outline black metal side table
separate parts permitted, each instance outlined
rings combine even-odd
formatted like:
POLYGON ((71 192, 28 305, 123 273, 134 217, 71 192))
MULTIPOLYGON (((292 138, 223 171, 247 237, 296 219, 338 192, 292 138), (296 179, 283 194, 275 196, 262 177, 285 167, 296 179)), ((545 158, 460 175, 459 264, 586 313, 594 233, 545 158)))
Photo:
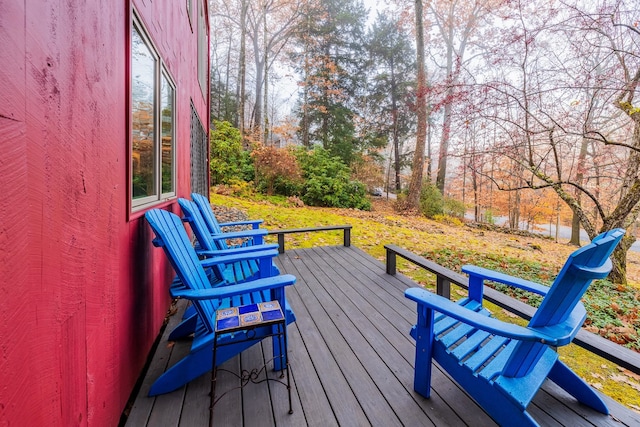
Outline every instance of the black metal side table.
POLYGON ((215 328, 215 335, 213 345, 213 351, 210 400, 210 427, 213 423, 214 406, 229 390, 216 398, 215 391, 217 376, 216 358, 218 347, 253 340, 257 338, 263 339, 269 337, 276 337, 280 342, 280 355, 276 357, 280 359, 281 374, 280 379, 284 378, 284 369, 286 369, 286 382, 266 376, 264 380, 259 380, 262 371, 266 369, 268 364, 272 359, 260 368, 256 368, 250 371, 244 369, 239 375, 233 372, 227 371, 238 377, 241 381, 239 389, 250 383, 260 383, 266 381, 275 381, 287 386, 289 406, 289 414, 293 413, 291 397, 289 362, 287 350, 286 320, 282 308, 277 300, 220 309, 216 311, 215 328), (244 338, 226 343, 219 342, 220 338, 229 334, 242 333, 246 333, 244 338))

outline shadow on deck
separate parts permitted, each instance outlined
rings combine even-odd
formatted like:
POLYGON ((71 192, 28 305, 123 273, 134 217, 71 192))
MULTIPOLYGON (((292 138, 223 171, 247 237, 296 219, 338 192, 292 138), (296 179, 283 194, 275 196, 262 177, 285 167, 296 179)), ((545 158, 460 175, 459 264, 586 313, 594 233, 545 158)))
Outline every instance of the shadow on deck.
MULTIPOLYGON (((433 372, 432 397, 427 400, 413 392, 413 369, 415 345, 408 332, 416 320, 415 304, 404 297, 404 289, 416 284, 402 275, 388 276, 382 263, 354 247, 333 246, 289 251, 278 256, 277 262, 282 272, 294 274, 298 279, 296 285, 287 289, 287 297, 298 319, 288 327, 294 413, 289 416, 286 386, 272 381, 250 384, 240 390, 235 376, 219 371, 216 395, 229 391, 215 406, 214 425, 219 426, 368 426, 487 426, 496 425, 488 415, 436 366, 433 372)), ((127 421, 127 426, 206 426, 209 422, 209 401, 210 377, 205 375, 174 392, 153 398, 147 397, 150 384, 165 370, 189 351, 190 341, 168 342, 162 337, 127 421)), ((532 403, 529 412, 542 426, 640 426, 640 415, 604 396, 612 415, 606 416, 581 405, 552 382, 547 381, 532 403)), ((270 340, 266 340, 224 364, 223 368, 236 372, 261 366, 271 357, 270 340)), ((184 308, 184 301, 180 311, 171 318, 167 331, 178 321, 184 308)), ((275 378, 276 373, 269 369, 266 374, 275 378)))

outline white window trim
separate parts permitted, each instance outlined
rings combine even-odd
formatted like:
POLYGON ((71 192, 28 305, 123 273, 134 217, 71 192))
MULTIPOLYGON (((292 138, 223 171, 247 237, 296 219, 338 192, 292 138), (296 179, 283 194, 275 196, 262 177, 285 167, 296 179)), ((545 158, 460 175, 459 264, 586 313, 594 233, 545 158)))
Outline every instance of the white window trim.
MULTIPOLYGON (((131 127, 129 131, 129 175, 128 184, 129 190, 128 195, 131 205, 131 213, 142 210, 176 197, 177 191, 177 110, 177 90, 175 81, 167 69, 165 64, 142 21, 134 10, 132 17, 132 26, 131 31, 135 28, 139 35, 146 44, 156 61, 154 72, 154 158, 155 195, 137 198, 133 198, 133 138, 131 127), (161 169, 162 159, 162 143, 161 82, 163 75, 173 90, 172 127, 173 134, 172 165, 172 192, 162 193, 162 173, 161 169)), ((132 115, 132 91, 130 87, 129 93, 130 105, 129 114, 132 115)), ((130 80, 133 73, 130 68, 129 73, 130 80)))

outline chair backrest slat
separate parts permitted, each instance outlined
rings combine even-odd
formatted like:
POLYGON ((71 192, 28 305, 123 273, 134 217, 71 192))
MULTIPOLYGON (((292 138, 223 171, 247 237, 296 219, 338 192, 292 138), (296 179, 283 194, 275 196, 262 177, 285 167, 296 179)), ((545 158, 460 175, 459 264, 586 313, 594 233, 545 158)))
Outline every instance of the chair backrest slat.
MULTIPOLYGON (((214 214, 208 199, 201 195, 196 193, 192 193, 192 199, 196 206, 198 207, 204 221, 211 234, 218 234, 222 233, 221 228, 214 214)), ((219 247, 219 249, 229 249, 226 243, 223 239, 215 242, 219 247)))
POLYGON ((184 198, 180 198, 178 201, 185 216, 185 218, 189 223, 202 249, 207 250, 217 250, 218 248, 214 246, 213 242, 211 238, 211 234, 201 213, 197 205, 193 202, 184 198))
MULTIPOLYGON (((542 302, 540 306, 530 321, 528 326, 536 328, 551 327, 565 322, 576 308, 586 290, 594 279, 606 278, 611 269, 611 263, 609 257, 624 234, 624 229, 615 229, 597 236, 590 244, 577 250, 570 255, 542 302)), ((546 345, 541 343, 520 342, 511 355, 502 374, 509 377, 517 377, 525 375, 530 372, 544 352, 546 345)))
POLYGON ((599 268, 610 264, 609 257, 617 244, 624 234, 624 230, 616 229, 601 235, 591 243, 573 252, 568 258, 537 311, 531 320, 528 326, 539 327, 558 324, 566 320, 593 280, 606 277, 611 268, 606 268, 599 273, 594 272, 599 268))
MULTIPOLYGON (((146 212, 145 217, 156 235, 156 241, 164 250, 171 264, 184 286, 191 289, 207 289, 211 287, 209 280, 193 248, 180 218, 176 215, 160 209, 153 209, 146 212)), ((214 301, 205 300, 201 301, 192 301, 204 325, 209 331, 213 331, 212 320, 217 306, 214 301)))

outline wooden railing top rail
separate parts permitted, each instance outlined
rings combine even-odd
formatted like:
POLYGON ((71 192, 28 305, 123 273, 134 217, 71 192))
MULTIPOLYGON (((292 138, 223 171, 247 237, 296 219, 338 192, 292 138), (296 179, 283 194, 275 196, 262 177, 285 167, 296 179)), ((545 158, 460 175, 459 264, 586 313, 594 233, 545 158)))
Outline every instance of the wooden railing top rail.
MULTIPOLYGON (((386 273, 392 275, 396 275, 396 257, 399 256, 416 265, 436 275, 436 293, 450 299, 450 287, 452 283, 468 290, 468 278, 411 252, 395 245, 385 245, 386 253, 386 273)), ((621 346, 600 336, 582 329, 573 340, 574 343, 603 358, 612 362, 640 376, 640 353, 621 346)), ((527 320, 531 319, 536 310, 535 308, 518 300, 489 287, 484 286, 484 298, 502 308, 527 320)))
POLYGON ((351 233, 352 225, 332 225, 328 226, 323 226, 315 227, 301 228, 278 230, 269 230, 267 235, 277 235, 279 247, 279 253, 285 253, 285 241, 284 237, 286 234, 299 233, 314 232, 338 230, 343 230, 343 242, 345 247, 349 247, 351 243, 351 233))

